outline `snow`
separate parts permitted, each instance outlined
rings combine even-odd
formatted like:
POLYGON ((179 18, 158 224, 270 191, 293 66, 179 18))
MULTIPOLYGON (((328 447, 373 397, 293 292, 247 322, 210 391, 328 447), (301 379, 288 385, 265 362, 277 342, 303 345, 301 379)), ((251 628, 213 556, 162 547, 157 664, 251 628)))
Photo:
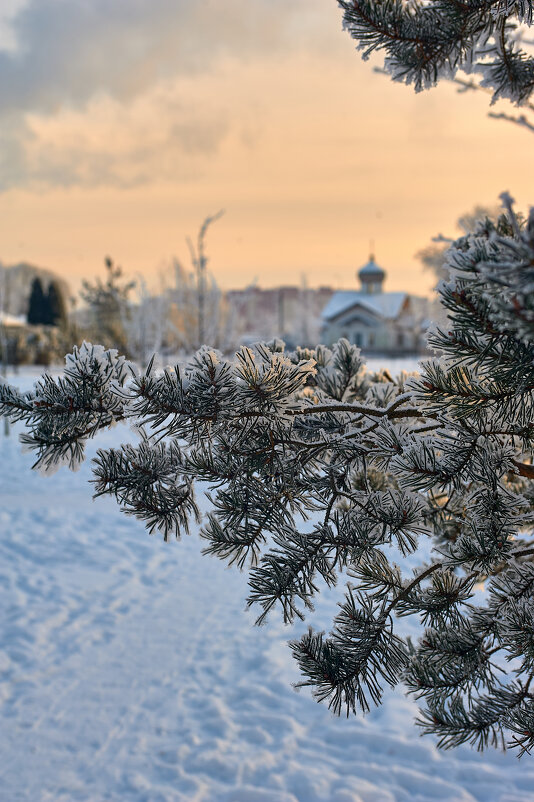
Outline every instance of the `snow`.
POLYGON ((0 311, 0 324, 7 327, 11 327, 22 326, 26 325, 27 320, 25 315, 15 315, 0 311))
MULTIPOLYGON (((534 764, 496 751, 479 754, 466 747, 450 752, 438 752, 430 738, 420 738, 412 722, 415 706, 399 692, 388 694, 385 705, 364 719, 336 719, 305 692, 295 693, 290 684, 300 678, 285 642, 303 628, 285 628, 275 614, 261 629, 253 626, 254 612, 245 611, 246 576, 200 554, 202 544, 195 535, 167 544, 147 534, 139 521, 123 516, 111 499, 91 500, 89 463, 75 475, 63 468, 52 480, 30 471, 31 455, 22 454, 15 434, 5 438, 0 427, 0 705, 0 799, 9 802, 72 802, 76 800, 126 802, 475 802, 530 802, 534 799, 534 764)), ((324 593, 309 623, 327 628, 339 597, 336 589, 324 593)), ((88 446, 89 458, 99 446, 109 447, 134 436, 128 428, 119 425, 88 446)), ((28 390, 28 375, 8 378, 28 390)))
POLYGON ((420 363, 430 357, 419 357, 415 356, 399 357, 388 357, 387 360, 383 357, 366 357, 365 354, 362 354, 367 369, 371 371, 378 371, 386 366, 393 378, 402 372, 413 373, 411 372, 418 372, 420 363))
POLYGON ((363 293, 358 291, 344 290, 334 292, 323 310, 321 315, 324 320, 331 320, 356 305, 360 305, 383 318, 390 319, 395 319, 398 315, 401 309, 403 303, 407 296, 405 292, 393 292, 374 294, 363 293))

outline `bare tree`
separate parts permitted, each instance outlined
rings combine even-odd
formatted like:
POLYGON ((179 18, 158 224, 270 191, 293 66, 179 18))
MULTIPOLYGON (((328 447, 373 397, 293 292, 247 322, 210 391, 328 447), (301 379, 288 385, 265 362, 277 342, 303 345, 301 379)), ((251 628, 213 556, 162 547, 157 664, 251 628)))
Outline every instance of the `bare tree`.
POLYGON ((218 220, 224 214, 224 210, 221 210, 214 215, 207 217, 202 224, 198 233, 196 249, 189 237, 187 241, 191 256, 191 260, 196 273, 197 285, 197 304, 198 314, 197 318, 198 330, 198 345, 202 345, 206 339, 205 315, 207 283, 206 280, 208 259, 205 252, 205 240, 208 229, 210 225, 218 220))

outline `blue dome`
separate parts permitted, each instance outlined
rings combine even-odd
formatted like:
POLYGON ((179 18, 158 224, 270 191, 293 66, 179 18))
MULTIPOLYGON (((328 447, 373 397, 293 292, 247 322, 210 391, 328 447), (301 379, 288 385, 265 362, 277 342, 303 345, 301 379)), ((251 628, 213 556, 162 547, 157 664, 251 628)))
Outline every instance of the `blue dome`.
POLYGON ((371 254, 369 261, 359 270, 358 275, 362 282, 380 282, 384 280, 386 274, 384 270, 376 264, 372 255, 371 254))

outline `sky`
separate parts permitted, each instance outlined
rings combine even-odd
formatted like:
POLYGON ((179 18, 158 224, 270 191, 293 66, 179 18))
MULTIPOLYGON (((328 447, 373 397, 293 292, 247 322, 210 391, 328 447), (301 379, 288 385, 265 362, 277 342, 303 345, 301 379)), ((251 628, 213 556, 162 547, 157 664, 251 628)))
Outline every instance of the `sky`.
POLYGON ((0 11, 0 259, 5 264, 27 261, 59 272, 76 291, 81 279, 104 274, 103 259, 108 254, 130 275, 142 273, 155 283, 173 256, 188 266, 187 236, 194 238, 204 218, 224 208, 225 214, 208 231, 209 268, 222 288, 302 283, 357 288, 356 270, 367 261, 371 248, 387 274, 385 289, 428 293, 434 278, 423 271, 415 254, 438 233, 455 234, 455 219, 479 204, 494 206, 502 190, 509 190, 524 211, 532 201, 534 139, 526 129, 487 118, 488 98, 481 93, 460 94, 451 83, 420 94, 376 72, 381 60, 363 62, 348 34, 342 30, 342 16, 335 0, 110 0, 2 0, 0 11))

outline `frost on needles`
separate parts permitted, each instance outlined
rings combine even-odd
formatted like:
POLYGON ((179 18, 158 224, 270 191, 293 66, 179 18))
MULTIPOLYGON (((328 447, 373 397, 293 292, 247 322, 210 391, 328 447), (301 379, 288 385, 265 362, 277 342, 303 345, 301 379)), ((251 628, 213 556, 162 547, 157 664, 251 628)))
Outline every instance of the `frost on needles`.
POLYGON ((333 347, 287 353, 280 341, 240 349, 232 361, 203 346, 186 366, 156 371, 151 364, 143 375, 115 351, 85 343, 68 356, 62 378, 42 377, 30 393, 20 393, 6 383, 0 384, 0 411, 27 426, 21 440, 36 452, 36 467, 48 470, 67 463, 73 469, 84 457, 84 442, 118 421, 128 421, 140 429, 139 445, 99 451, 93 466, 95 495, 112 494, 125 512, 144 521, 150 532, 160 531, 166 539, 179 536, 199 514, 194 497, 195 479, 210 485, 211 510, 200 528, 206 551, 249 572, 250 602, 258 611, 258 622, 277 609, 288 623, 307 614, 321 588, 345 579, 345 594, 329 635, 311 630, 290 646, 307 686, 337 713, 365 711, 381 701, 384 688, 402 683, 421 703, 419 726, 446 747, 468 742, 479 748, 508 742, 522 754, 534 746, 534 571, 532 456, 534 429, 534 211, 526 222, 514 214, 509 197, 503 196, 509 214, 457 241, 449 253, 450 279, 438 288, 448 314, 448 328, 433 330, 429 341, 437 356, 423 364, 420 376, 392 378, 387 372, 366 372, 358 349, 342 339, 333 347), (421 540, 432 540, 432 558, 412 572, 403 567, 403 557, 416 558, 421 540), (422 631, 417 643, 402 638, 397 618, 410 615, 419 619, 422 631))
POLYGON ((442 78, 454 78, 459 71, 473 75, 480 79, 480 86, 492 92, 493 100, 505 98, 520 106, 526 104, 534 89, 534 59, 528 41, 524 41, 523 33, 533 22, 533 0, 379 0, 337 0, 343 12, 343 24, 367 60, 374 51, 384 51, 386 55, 384 66, 393 79, 414 85, 417 91, 433 86, 442 78))

